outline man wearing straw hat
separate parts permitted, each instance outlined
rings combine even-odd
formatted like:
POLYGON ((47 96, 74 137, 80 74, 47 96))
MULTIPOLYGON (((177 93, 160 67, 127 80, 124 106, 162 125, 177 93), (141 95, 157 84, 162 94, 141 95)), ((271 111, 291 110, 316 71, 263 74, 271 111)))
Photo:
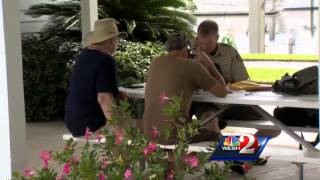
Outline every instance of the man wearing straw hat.
POLYGON ((111 120, 112 108, 114 104, 114 99, 118 97, 120 93, 117 86, 115 60, 113 54, 117 48, 119 39, 127 37, 127 33, 123 32, 119 32, 115 20, 110 18, 107 18, 96 21, 94 25, 94 30, 86 35, 83 44, 85 47, 79 56, 75 63, 73 71, 71 75, 69 91, 65 109, 65 124, 74 137, 83 136, 88 128, 92 131, 96 131, 105 125, 107 120, 111 120))

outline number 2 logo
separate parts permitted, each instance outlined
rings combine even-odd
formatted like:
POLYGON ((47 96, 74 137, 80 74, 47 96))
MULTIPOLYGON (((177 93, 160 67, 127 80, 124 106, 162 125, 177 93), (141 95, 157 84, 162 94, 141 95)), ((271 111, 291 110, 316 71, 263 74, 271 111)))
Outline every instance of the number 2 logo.
POLYGON ((258 141, 257 137, 251 134, 245 134, 241 136, 240 136, 239 140, 240 144, 240 149, 239 153, 242 154, 254 154, 256 149, 258 148, 258 141))

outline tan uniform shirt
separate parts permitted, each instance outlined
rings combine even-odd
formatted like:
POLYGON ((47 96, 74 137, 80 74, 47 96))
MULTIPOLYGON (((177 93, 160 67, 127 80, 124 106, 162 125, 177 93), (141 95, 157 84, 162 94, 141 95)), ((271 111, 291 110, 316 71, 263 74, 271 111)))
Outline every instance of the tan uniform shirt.
POLYGON ((167 101, 163 104, 160 101, 160 96, 163 92, 167 97, 171 97, 174 95, 183 97, 183 103, 184 115, 186 119, 189 117, 189 113, 191 102, 192 92, 195 90, 200 88, 206 90, 208 89, 216 83, 216 81, 203 66, 193 60, 185 59, 175 59, 171 56, 163 56, 152 60, 148 73, 145 90, 145 109, 142 122, 143 129, 143 133, 151 135, 153 125, 161 131, 161 129, 171 127, 173 131, 172 132, 173 138, 166 142, 161 136, 159 140, 162 143, 175 143, 175 133, 172 123, 168 122, 169 118, 164 114, 164 107, 167 101))
POLYGON ((246 69, 243 61, 239 54, 235 49, 230 46, 225 44, 219 43, 218 48, 215 54, 214 55, 210 54, 209 55, 213 62, 216 63, 221 71, 222 75, 224 78, 228 83, 232 83, 249 79, 249 76, 246 69))

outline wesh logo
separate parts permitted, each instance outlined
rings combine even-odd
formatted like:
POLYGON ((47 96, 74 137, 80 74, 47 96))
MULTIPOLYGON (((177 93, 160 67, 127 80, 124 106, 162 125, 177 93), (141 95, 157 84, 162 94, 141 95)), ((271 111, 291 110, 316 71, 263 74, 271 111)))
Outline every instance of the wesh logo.
POLYGON ((235 136, 229 136, 224 139, 224 143, 223 144, 222 149, 226 151, 239 151, 240 154, 254 154, 255 152, 258 148, 258 140, 256 136, 250 134, 246 134, 239 137, 239 138, 235 136))
POLYGON ((251 134, 243 134, 245 135, 237 136, 224 136, 220 141, 217 147, 216 147, 211 159, 214 160, 253 160, 258 159, 262 151, 267 143, 269 139, 269 137, 258 137, 251 134))
POLYGON ((229 136, 226 138, 225 138, 222 148, 224 150, 240 150, 240 143, 237 137, 229 136))

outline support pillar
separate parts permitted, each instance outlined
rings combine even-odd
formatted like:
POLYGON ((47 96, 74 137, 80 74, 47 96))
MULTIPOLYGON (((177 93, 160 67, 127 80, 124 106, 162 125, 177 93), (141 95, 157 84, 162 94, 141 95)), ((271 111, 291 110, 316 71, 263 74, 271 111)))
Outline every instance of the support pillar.
POLYGON ((0 179, 11 179, 11 175, 13 171, 17 171, 22 172, 26 163, 26 130, 25 115, 24 102, 23 83, 22 62, 21 39, 19 8, 20 0, 0 0, 0 129, 0 141, 1 145, 0 162, 0 179))

